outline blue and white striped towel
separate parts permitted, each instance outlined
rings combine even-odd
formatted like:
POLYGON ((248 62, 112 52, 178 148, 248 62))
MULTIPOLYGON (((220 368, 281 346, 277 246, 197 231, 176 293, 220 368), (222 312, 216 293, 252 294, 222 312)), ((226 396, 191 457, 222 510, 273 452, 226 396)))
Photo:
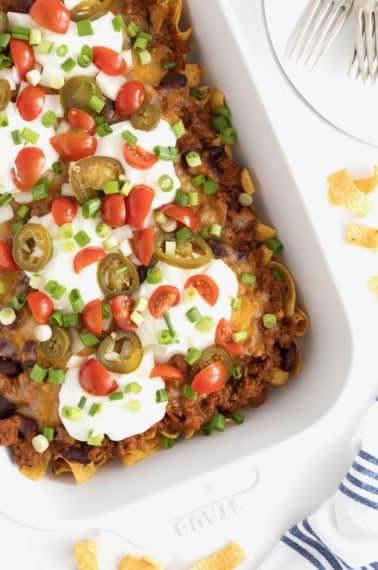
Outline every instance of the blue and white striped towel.
POLYGON ((270 554, 257 569, 260 570, 309 570, 315 568, 319 570, 378 570, 378 397, 358 428, 354 441, 358 449, 356 456, 349 470, 334 495, 330 498, 315 512, 288 530, 270 554))

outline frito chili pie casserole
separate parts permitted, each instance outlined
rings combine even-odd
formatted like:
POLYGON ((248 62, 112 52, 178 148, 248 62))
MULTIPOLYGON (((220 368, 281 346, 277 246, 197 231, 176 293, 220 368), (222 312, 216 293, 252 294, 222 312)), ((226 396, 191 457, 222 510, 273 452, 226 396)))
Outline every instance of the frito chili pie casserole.
POLYGON ((119 458, 128 465, 197 432, 207 435, 243 422, 243 408, 263 405, 271 387, 281 386, 301 368, 299 338, 308 331, 308 315, 297 305, 294 279, 278 257, 283 247, 275 229, 261 222, 253 207, 254 185, 248 172, 231 155, 238 135, 222 91, 202 83, 202 68, 189 60, 191 30, 180 30, 181 0, 31 0, 1 1, 0 21, 0 444, 9 447, 13 459, 24 475, 37 480, 48 470, 56 475, 70 471, 78 483, 86 480, 110 459, 119 458))

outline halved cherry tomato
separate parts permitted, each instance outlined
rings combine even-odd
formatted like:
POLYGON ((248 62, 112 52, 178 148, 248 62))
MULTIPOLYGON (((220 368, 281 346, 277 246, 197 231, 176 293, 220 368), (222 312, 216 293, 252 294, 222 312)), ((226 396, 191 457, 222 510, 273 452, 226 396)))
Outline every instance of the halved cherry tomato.
POLYGON ((19 39, 12 38, 9 43, 11 55, 19 76, 23 81, 27 72, 35 68, 35 57, 33 48, 27 41, 19 39))
POLYGON ((125 61, 123 57, 117 52, 107 47, 103 46, 94 46, 92 49, 93 58, 92 60, 95 66, 97 67, 106 74, 112 76, 124 75, 127 70, 127 66, 125 61))
POLYGON ((151 208, 155 193, 153 189, 148 186, 143 184, 135 185, 129 194, 125 199, 126 209, 126 221, 133 226, 138 227, 142 226, 151 208))
POLYGON ((179 303, 180 295, 179 291, 176 286, 170 285, 162 285, 154 290, 148 302, 148 307, 151 314, 154 318, 159 318, 163 316, 170 308, 175 306, 179 303))
POLYGON ((153 367, 150 373, 150 378, 160 377, 166 380, 176 380, 184 383, 184 376, 182 372, 175 366, 167 364, 161 364, 153 367))
POLYGON ((154 248, 154 227, 146 227, 148 228, 143 228, 135 232, 133 237, 132 246, 133 252, 136 257, 143 265, 147 266, 150 262, 153 254, 154 248))
POLYGON ((45 90, 38 86, 28 85, 20 92, 17 98, 16 102, 16 106, 22 118, 26 121, 32 121, 37 118, 40 114, 42 112, 46 96, 45 90))
POLYGON ((103 197, 101 203, 100 211, 103 221, 110 225, 111 227, 116 228, 123 226, 126 222, 126 206, 124 197, 120 194, 110 194, 103 197))
POLYGON ((225 384, 226 378, 226 373, 224 365, 221 360, 217 360, 208 365, 203 368, 195 375, 191 384, 191 388, 195 391, 201 394, 208 394, 214 392, 219 389, 225 384))
POLYGON ((162 212, 169 217, 170 217, 186 226, 195 231, 198 225, 198 220, 196 215, 194 211, 190 207, 186 206, 182 206, 172 203, 164 205, 161 209, 162 212))
POLYGON ((64 196, 60 196, 53 199, 51 206, 51 212, 54 220, 57 225, 60 226, 66 223, 71 223, 76 216, 78 208, 77 203, 72 199, 64 196))
POLYGON ((50 138, 50 142, 56 152, 64 159, 70 161, 76 161, 94 154, 97 146, 97 142, 96 138, 84 132, 78 131, 69 131, 60 133, 50 138))
POLYGON ((232 338, 233 329, 231 324, 225 319, 221 318, 217 325, 215 335, 215 339, 218 345, 225 349, 229 354, 237 355, 241 355, 244 353, 244 349, 242 343, 233 341, 232 338))
POLYGON ((70 22, 70 13, 60 0, 36 0, 31 6, 29 12, 30 15, 39 26, 60 34, 64 34, 68 29, 70 22))
POLYGON ((85 305, 82 311, 82 321, 85 328, 86 329, 99 337, 101 335, 103 327, 103 323, 102 304, 100 300, 94 299, 85 305))
POLYGON ((112 375, 110 371, 105 368, 99 361, 91 357, 80 366, 78 377, 81 387, 90 394, 96 396, 105 396, 115 391, 118 387, 118 383, 112 375))
POLYGON ((188 278, 185 283, 184 288, 194 287, 200 295, 210 306, 214 306, 218 298, 219 294, 219 290, 217 285, 213 279, 209 276, 205 274, 197 274, 188 278))
POLYGON ((38 181, 45 169, 45 155, 43 151, 37 147, 33 146, 28 146, 21 149, 18 153, 15 160, 15 166, 11 170, 12 181, 19 190, 26 191, 30 190, 38 181))
POLYGON ((34 318, 38 324, 46 324, 48 321, 50 316, 54 309, 53 303, 50 297, 45 293, 41 291, 36 290, 31 292, 27 296, 27 302, 34 318))
POLYGON ((97 262, 104 258, 106 254, 105 250, 100 247, 94 246, 89 246, 80 250, 75 256, 73 262, 73 266, 74 272, 78 274, 87 266, 97 262))
POLYGON ((116 113, 122 117, 128 117, 140 108, 144 100, 146 91, 144 84, 142 82, 135 80, 131 80, 121 86, 121 87, 117 94, 115 102, 115 107, 116 113))
POLYGON ((96 124, 93 118, 90 114, 83 110, 78 108, 73 107, 68 110, 67 114, 67 118, 69 125, 73 128, 83 130, 87 132, 88 134, 93 135, 96 130, 96 124))
POLYGON ((113 316, 118 326, 122 329, 128 331, 134 330, 136 328, 136 324, 129 318, 133 310, 135 303, 134 299, 132 297, 125 295, 119 295, 111 299, 110 303, 113 316))
POLYGON ((152 153, 141 147, 137 145, 133 145, 126 142, 124 146, 123 153, 125 159, 128 164, 134 168, 139 170, 143 170, 151 168, 158 160, 156 156, 152 153))
POLYGON ((12 252, 12 247, 7 239, 2 239, 0 242, 0 270, 11 272, 20 271, 20 267, 15 263, 12 252))

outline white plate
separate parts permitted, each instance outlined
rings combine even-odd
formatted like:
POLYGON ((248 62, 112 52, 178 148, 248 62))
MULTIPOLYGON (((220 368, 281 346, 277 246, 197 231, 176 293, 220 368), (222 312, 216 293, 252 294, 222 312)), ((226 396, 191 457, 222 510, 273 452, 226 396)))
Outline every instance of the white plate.
POLYGON ((271 42, 277 58, 284 72, 298 92, 319 114, 335 126, 350 135, 365 142, 378 146, 378 115, 377 111, 378 91, 378 82, 373 87, 369 83, 363 84, 361 79, 357 80, 347 75, 353 47, 353 35, 352 16, 351 12, 338 35, 319 63, 312 70, 302 66, 288 59, 287 54, 288 46, 298 23, 308 3, 307 0, 291 0, 287 2, 280 0, 264 0, 266 22, 271 42))

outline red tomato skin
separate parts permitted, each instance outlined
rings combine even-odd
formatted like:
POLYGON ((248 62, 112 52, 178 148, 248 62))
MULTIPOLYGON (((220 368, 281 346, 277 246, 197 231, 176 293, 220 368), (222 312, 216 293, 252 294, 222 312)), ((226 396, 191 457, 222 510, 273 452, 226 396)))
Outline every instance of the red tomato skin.
POLYGON ((17 98, 16 102, 16 106, 22 118, 26 121, 32 121, 38 117, 42 111, 45 101, 46 96, 45 92, 41 87, 37 86, 28 85, 20 92, 17 98))
POLYGON ((76 216, 78 208, 77 203, 73 199, 62 196, 60 196, 53 199, 51 206, 51 212, 54 220, 57 225, 60 226, 66 223, 71 223, 76 216))
POLYGON ((150 373, 150 378, 161 377, 167 380, 176 380, 184 383, 184 376, 182 372, 175 366, 167 364, 161 364, 153 367, 150 373))
POLYGON ((19 39, 12 38, 9 43, 12 58, 16 68, 21 80, 24 80, 27 72, 35 68, 35 58, 34 51, 32 47, 27 41, 19 39))
POLYGON ((0 242, 0 270, 9 272, 13 272, 20 271, 20 269, 15 262, 13 257, 11 245, 7 239, 2 239, 0 242))
POLYGON ((172 203, 164 205, 161 209, 162 212, 169 217, 170 217, 188 227, 194 231, 198 228, 198 220, 196 215, 190 207, 186 206, 182 206, 172 203))
POLYGON ((102 305, 101 300, 95 299, 85 305, 82 311, 82 318, 83 324, 86 329, 91 332, 97 336, 101 336, 103 326, 102 305))
POLYGON ((129 318, 133 310, 135 302, 133 298, 126 295, 117 295, 119 296, 113 297, 110 303, 113 316, 118 326, 122 329, 127 331, 131 331, 136 329, 136 324, 129 318))
POLYGON ((120 89, 117 94, 115 102, 115 109, 117 114, 121 117, 125 117, 129 116, 140 108, 144 100, 146 91, 144 84, 136 80, 131 80, 124 84, 120 89))
POLYGON ((209 394, 218 390, 225 384, 226 376, 225 368, 221 360, 217 360, 206 366, 195 375, 191 384, 192 389, 200 394, 209 394))
POLYGON ((93 64, 106 74, 112 76, 124 75, 127 70, 127 66, 125 61, 121 55, 117 52, 107 47, 103 46, 95 46, 92 48, 93 60, 92 58, 93 64))
POLYGON ((233 330, 231 324, 225 319, 223 318, 218 322, 215 333, 215 338, 216 342, 230 354, 237 355, 241 356, 244 352, 243 344, 239 342, 234 342, 231 337, 233 330))
POLYGON ((137 145, 131 145, 129 142, 124 144, 123 154, 126 161, 130 166, 136 169, 141 170, 145 170, 151 168, 158 160, 156 156, 152 153, 141 147, 137 145))
POLYGON ((148 303, 148 307, 151 314, 154 318, 159 318, 163 316, 170 308, 176 306, 180 299, 180 295, 179 291, 176 286, 170 285, 161 285, 155 289, 149 299, 148 303))
POLYGON ((43 292, 39 291, 33 291, 27 295, 27 302, 34 318, 38 324, 44 324, 48 323, 49 318, 54 309, 53 303, 49 296, 43 292))
POLYGON ((147 227, 139 230, 134 233, 132 244, 133 253, 137 258, 143 265, 148 266, 151 260, 153 254, 154 248, 154 227, 147 227))
POLYGON ((15 166, 11 170, 12 181, 19 190, 24 191, 30 190, 38 181, 45 169, 45 156, 43 151, 37 147, 33 146, 26 146, 20 150, 15 159, 15 166))
POLYGON ((115 228, 122 227, 126 222, 126 206, 124 197, 120 194, 112 194, 104 196, 101 202, 100 212, 101 214, 102 220, 112 227, 115 228))
POLYGON ((29 13, 33 20, 42 27, 54 32, 61 34, 64 34, 68 29, 70 22, 70 11, 58 0, 35 0, 35 1, 30 8, 29 13))
POLYGON ((205 274, 196 274, 187 279, 185 283, 184 288, 193 287, 197 290, 200 295, 210 306, 214 306, 218 299, 219 294, 219 290, 217 285, 211 277, 205 274))
POLYGON ((56 135, 50 138, 50 142, 56 152, 64 159, 70 161, 76 161, 94 154, 97 146, 96 138, 82 131, 68 131, 56 135))
POLYGON ((118 387, 118 383, 109 371, 97 360, 91 357, 80 366, 78 376, 81 387, 90 394, 96 396, 105 396, 115 391, 118 387))
POLYGON ((83 130, 92 136, 96 131, 96 124, 92 116, 84 110, 77 108, 72 107, 68 110, 67 115, 67 119, 69 124, 72 128, 77 129, 83 130))
POLYGON ((73 268, 75 273, 78 274, 86 267, 101 260, 106 256, 106 252, 101 247, 93 246, 89 246, 80 250, 75 256, 73 262, 73 268))
POLYGON ((153 189, 148 186, 143 184, 135 185, 129 194, 125 199, 126 209, 126 222, 131 225, 138 228, 142 226, 151 208, 155 193, 153 189))

